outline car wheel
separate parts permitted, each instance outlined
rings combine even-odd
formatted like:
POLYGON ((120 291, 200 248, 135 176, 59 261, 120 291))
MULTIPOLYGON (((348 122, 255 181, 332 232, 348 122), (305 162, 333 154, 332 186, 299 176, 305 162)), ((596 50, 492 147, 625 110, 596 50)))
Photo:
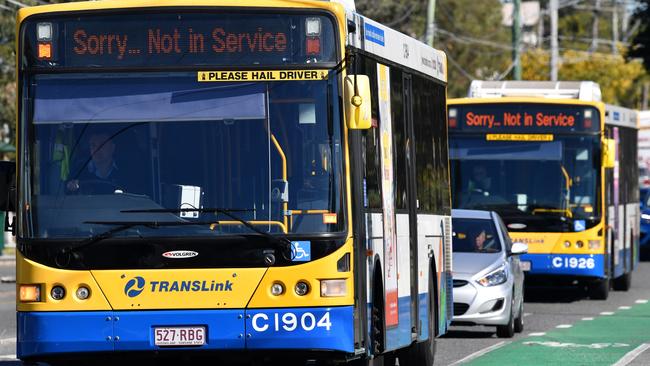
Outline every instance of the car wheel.
POLYGON ((517 333, 521 333, 524 329, 524 309, 523 300, 522 300, 520 305, 518 314, 520 314, 515 318, 514 325, 514 331, 517 333))
POLYGON ((501 325, 497 326, 497 336, 500 338, 513 338, 515 331, 515 324, 513 312, 514 305, 514 290, 513 292, 511 300, 510 316, 507 325, 501 325))

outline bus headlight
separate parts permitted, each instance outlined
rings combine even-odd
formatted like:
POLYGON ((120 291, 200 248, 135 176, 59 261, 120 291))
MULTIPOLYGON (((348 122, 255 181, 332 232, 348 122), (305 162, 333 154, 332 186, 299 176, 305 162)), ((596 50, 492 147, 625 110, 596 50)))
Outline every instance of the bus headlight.
POLYGON ((589 240, 588 243, 588 248, 591 249, 600 249, 601 245, 601 241, 599 240, 589 240))
POLYGON ((504 265, 491 272, 482 278, 476 281, 476 282, 485 287, 489 287, 496 286, 502 284, 506 282, 508 277, 506 268, 504 265))
POLYGON ((278 296, 284 293, 284 286, 282 283, 276 282, 272 284, 271 289, 271 294, 275 296, 278 296))
POLYGON ((80 286, 77 290, 76 293, 76 297, 81 300, 86 300, 90 295, 90 291, 88 288, 84 286, 80 286))
POLYGON ((294 290, 297 295, 302 296, 306 295, 309 291, 309 286, 306 282, 300 281, 295 285, 295 286, 294 290))
POLYGON ((569 248, 571 246, 571 242, 567 240, 567 241, 564 242, 564 246, 565 248, 569 248))
POLYGON ((65 296, 65 290, 62 286, 56 285, 58 286, 54 286, 51 290, 51 297, 55 300, 62 300, 65 296))
POLYGON ((336 279, 332 280, 320 280, 321 290, 321 297, 342 297, 347 295, 347 287, 345 279, 336 279))
POLYGON ((583 248, 584 246, 584 242, 580 240, 579 239, 576 243, 576 247, 579 248, 583 248))
POLYGON ((41 302, 40 285, 20 285, 19 292, 19 297, 21 302, 41 302))

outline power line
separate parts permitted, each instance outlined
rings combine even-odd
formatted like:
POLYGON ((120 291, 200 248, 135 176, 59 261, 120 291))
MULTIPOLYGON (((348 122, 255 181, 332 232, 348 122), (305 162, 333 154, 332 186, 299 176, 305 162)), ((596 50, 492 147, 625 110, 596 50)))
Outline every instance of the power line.
POLYGON ((486 40, 473 37, 467 36, 458 35, 454 33, 438 27, 436 30, 438 32, 448 36, 458 41, 469 43, 479 44, 500 49, 512 51, 513 47, 510 45, 486 40))

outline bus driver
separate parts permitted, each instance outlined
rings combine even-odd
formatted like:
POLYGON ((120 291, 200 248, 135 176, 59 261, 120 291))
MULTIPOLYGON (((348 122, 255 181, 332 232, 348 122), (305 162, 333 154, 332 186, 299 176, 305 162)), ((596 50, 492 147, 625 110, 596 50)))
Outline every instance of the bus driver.
POLYGON ((88 142, 90 154, 90 158, 80 170, 76 178, 68 181, 66 187, 69 192, 77 192, 91 194, 106 194, 115 193, 118 191, 124 191, 123 186, 125 180, 122 173, 115 162, 114 157, 116 146, 109 133, 102 131, 94 131, 90 134, 88 142))

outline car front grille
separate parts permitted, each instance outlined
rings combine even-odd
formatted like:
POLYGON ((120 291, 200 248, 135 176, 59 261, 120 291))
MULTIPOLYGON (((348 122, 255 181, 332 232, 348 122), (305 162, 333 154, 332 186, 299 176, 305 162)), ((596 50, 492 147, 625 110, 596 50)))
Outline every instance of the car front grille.
POLYGON ((469 307, 469 304, 463 303, 458 303, 454 302, 454 316, 458 316, 462 315, 466 313, 469 307))

